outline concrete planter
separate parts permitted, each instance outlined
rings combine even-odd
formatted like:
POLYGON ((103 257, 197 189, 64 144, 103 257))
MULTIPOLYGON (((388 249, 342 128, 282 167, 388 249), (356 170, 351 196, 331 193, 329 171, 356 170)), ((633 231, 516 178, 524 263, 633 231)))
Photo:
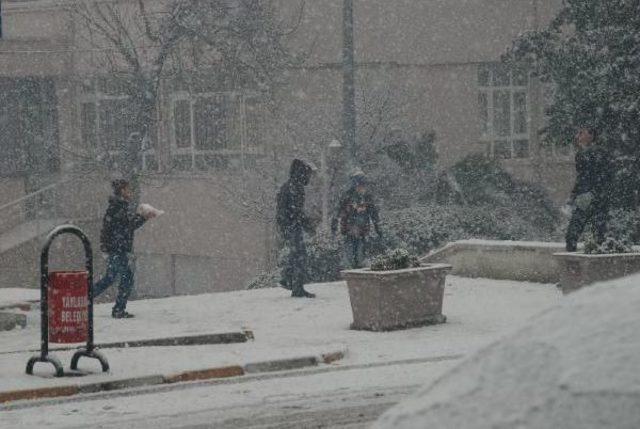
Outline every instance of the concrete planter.
POLYGON ((378 331, 385 331, 446 322, 446 318, 442 313, 442 307, 446 274, 452 269, 452 265, 438 264, 428 264, 421 267, 389 271, 372 271, 368 269, 349 270, 341 271, 347 282, 354 320, 351 329, 378 331))
POLYGON ((600 254, 566 253, 557 253, 553 255, 558 261, 560 269, 560 283, 563 293, 568 293, 595 282, 618 278, 640 271, 640 253, 600 254))

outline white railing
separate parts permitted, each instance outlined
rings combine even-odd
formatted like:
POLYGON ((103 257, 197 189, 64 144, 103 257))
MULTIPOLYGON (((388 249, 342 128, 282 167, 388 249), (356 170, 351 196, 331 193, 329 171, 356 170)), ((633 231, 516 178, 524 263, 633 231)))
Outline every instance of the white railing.
MULTIPOLYGON (((58 197, 59 187, 67 181, 62 181, 49 185, 6 204, 0 206, 0 234, 3 234, 23 224, 29 223, 33 222, 36 228, 40 228, 46 220, 56 219, 61 217, 60 208, 58 197)), ((39 231, 40 234, 46 231, 39 231)))

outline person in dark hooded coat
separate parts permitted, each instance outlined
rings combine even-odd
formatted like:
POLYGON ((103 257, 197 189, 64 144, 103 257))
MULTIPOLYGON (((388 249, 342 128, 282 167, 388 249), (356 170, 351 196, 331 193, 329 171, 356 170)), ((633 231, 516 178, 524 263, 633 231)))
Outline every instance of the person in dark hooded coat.
POLYGON ((570 204, 573 208, 572 214, 566 234, 566 250, 570 252, 576 251, 578 240, 586 225, 590 223, 597 242, 602 244, 606 233, 612 188, 613 170, 612 159, 607 149, 596 141, 597 136, 595 128, 583 127, 578 130, 576 137, 578 148, 575 158, 576 180, 570 198, 570 204))
POLYGON ((304 212, 305 188, 309 183, 314 168, 312 164, 299 159, 294 159, 290 167, 289 178, 280 188, 277 197, 276 221, 280 235, 289 251, 286 263, 282 270, 281 285, 286 288, 291 290, 291 297, 305 297, 312 298, 316 296, 303 288, 306 278, 307 253, 303 238, 303 231, 313 233, 313 226, 311 220, 304 212))
POLYGON ((144 224, 147 219, 156 216, 151 212, 145 217, 133 212, 131 205, 133 194, 129 182, 123 179, 119 179, 112 182, 112 187, 115 194, 109 198, 108 207, 103 219, 103 224, 100 237, 101 249, 108 256, 105 276, 94 285, 93 292, 95 298, 102 293, 118 279, 118 292, 112 312, 112 318, 130 318, 134 316, 125 311, 128 299, 133 289, 134 277, 130 262, 130 255, 133 251, 134 232, 144 224))

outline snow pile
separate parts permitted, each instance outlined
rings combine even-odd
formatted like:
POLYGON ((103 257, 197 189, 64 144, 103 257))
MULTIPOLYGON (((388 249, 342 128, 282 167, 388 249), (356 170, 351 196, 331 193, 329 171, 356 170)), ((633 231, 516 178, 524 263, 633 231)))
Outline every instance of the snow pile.
POLYGON ((482 350, 408 400, 393 408, 381 417, 375 428, 489 428, 640 428, 640 422, 640 314, 640 274, 584 289, 570 296, 558 306, 533 319, 531 324, 509 337, 482 350))
POLYGON ((3 307, 26 302, 39 300, 40 296, 40 289, 14 288, 2 288, 0 291, 0 308, 3 307))

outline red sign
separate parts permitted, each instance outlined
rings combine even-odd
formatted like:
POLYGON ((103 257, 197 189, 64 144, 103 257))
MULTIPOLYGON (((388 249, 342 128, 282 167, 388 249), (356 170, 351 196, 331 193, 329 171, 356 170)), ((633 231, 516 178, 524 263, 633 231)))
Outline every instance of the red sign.
POLYGON ((48 298, 49 332, 49 341, 53 343, 77 343, 86 341, 88 334, 88 273, 84 271, 58 271, 49 273, 48 298))

